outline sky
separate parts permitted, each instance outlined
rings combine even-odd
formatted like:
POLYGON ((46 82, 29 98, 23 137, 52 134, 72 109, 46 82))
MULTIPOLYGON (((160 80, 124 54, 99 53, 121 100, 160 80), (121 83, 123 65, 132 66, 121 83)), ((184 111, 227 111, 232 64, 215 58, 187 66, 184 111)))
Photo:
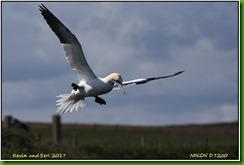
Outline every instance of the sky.
MULTIPOLYGON (((238 121, 238 6, 238 2, 44 2, 43 4, 73 32, 79 40, 89 65, 97 76, 104 77, 111 73, 116 72, 121 74, 124 81, 146 77, 162 76, 185 70, 183 74, 172 78, 155 81, 146 84, 127 87, 125 95, 120 91, 114 91, 100 97, 106 100, 107 105, 100 105, 94 102, 94 98, 86 98, 87 105, 85 109, 62 115, 62 122, 67 123, 141 125, 166 125, 199 124, 238 121)), ((78 82, 77 76, 65 59, 63 49, 58 39, 46 23, 39 10, 40 2, 2 2, 2 117, 10 115, 23 121, 50 122, 52 115, 56 114, 56 95, 71 92, 71 82, 78 82)))

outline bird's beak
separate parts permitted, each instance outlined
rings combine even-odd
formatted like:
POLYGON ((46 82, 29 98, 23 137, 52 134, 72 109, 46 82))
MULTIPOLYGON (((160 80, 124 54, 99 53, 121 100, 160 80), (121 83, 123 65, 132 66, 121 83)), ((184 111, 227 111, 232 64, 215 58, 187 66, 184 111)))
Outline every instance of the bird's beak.
POLYGON ((118 82, 114 81, 115 84, 121 89, 124 94, 126 93, 124 88, 120 82, 118 82))

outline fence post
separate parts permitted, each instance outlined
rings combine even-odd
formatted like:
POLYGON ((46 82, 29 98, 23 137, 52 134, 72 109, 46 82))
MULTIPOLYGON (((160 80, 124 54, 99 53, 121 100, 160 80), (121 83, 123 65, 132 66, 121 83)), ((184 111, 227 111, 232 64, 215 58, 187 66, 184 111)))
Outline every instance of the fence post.
POLYGON ((61 119, 59 115, 53 115, 52 122, 52 126, 53 142, 56 144, 60 144, 61 140, 61 119))
POLYGON ((4 120, 4 124, 7 129, 10 129, 11 127, 12 116, 8 115, 10 116, 5 116, 4 120))
POLYGON ((205 137, 205 147, 207 150, 208 146, 208 137, 205 137))
POLYGON ((144 147, 145 143, 144 136, 141 136, 140 139, 140 146, 143 147, 144 147))
POLYGON ((36 144, 40 144, 41 140, 41 136, 40 133, 36 133, 38 134, 35 134, 35 138, 36 144))
POLYGON ((78 145, 78 141, 76 133, 73 138, 73 147, 77 147, 78 145))

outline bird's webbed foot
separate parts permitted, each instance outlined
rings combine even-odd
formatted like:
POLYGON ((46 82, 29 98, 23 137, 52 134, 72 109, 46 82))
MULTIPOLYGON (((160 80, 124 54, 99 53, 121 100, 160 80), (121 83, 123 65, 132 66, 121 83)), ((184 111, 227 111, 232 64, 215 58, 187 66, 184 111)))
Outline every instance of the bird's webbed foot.
POLYGON ((101 105, 106 105, 106 101, 103 99, 97 96, 95 96, 95 102, 100 104, 101 105))
POLYGON ((73 83, 71 85, 74 90, 77 91, 75 90, 79 89, 79 86, 77 84, 73 83))

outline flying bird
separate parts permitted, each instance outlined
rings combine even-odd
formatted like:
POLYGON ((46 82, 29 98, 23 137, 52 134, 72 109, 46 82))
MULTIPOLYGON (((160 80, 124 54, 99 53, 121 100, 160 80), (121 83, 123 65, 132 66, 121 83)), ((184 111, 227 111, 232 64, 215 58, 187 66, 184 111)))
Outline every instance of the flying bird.
POLYGON ((86 106, 85 97, 95 97, 95 102, 101 105, 105 105, 106 101, 99 96, 108 93, 114 89, 121 89, 125 95, 125 87, 132 85, 137 85, 146 83, 150 81, 155 80, 172 77, 180 74, 185 71, 180 71, 171 75, 164 76, 158 77, 146 78, 142 78, 129 81, 123 81, 122 76, 117 73, 112 73, 104 78, 97 77, 92 70, 88 64, 84 55, 81 45, 76 37, 59 19, 42 4, 38 7, 47 23, 58 38, 63 46, 65 54, 65 56, 71 67, 78 75, 79 83, 72 83, 71 86, 72 88, 71 93, 58 95, 57 105, 58 107, 56 111, 62 113, 71 112, 75 110, 82 109, 86 106))

